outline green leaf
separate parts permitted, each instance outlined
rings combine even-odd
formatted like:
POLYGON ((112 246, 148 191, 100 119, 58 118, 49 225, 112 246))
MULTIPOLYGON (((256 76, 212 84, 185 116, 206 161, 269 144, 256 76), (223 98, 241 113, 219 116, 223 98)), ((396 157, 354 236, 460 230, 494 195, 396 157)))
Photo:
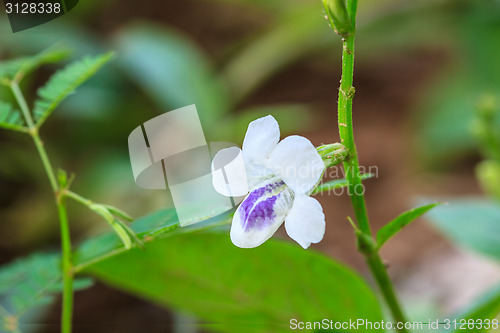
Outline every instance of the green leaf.
POLYGON ((177 235, 147 244, 144 251, 134 249, 98 262, 87 267, 84 271, 115 287, 133 293, 162 305, 191 313, 210 323, 210 328, 228 332, 274 332, 289 331, 291 319, 318 321, 328 318, 334 321, 347 321, 362 318, 372 321, 380 321, 382 317, 380 307, 371 289, 356 273, 327 257, 314 251, 305 251, 295 244, 272 240, 257 248, 248 250, 235 247, 230 241, 228 233, 220 234, 194 233, 187 235, 177 235))
POLYGON ((69 50, 56 47, 51 47, 33 56, 20 58, 7 61, 0 63, 0 79, 11 81, 12 80, 19 82, 28 74, 45 64, 54 63, 61 61, 67 58, 70 54, 69 50))
POLYGON ((440 74, 438 80, 424 90, 422 95, 423 100, 416 113, 420 124, 419 132, 417 136, 420 153, 419 159, 434 165, 447 165, 454 164, 458 161, 477 152, 477 143, 472 134, 471 127, 481 97, 486 93, 493 93, 499 99, 498 88, 500 81, 500 66, 496 56, 500 51, 500 14, 498 2, 494 1, 489 1, 478 3, 472 1, 463 3, 463 7, 455 12, 459 14, 450 21, 450 26, 454 29, 455 49, 461 51, 452 53, 455 58, 452 62, 453 67, 440 74))
POLYGON ((469 198, 471 199, 451 200, 448 205, 439 207, 428 214, 429 220, 446 236, 459 245, 478 252, 485 254, 500 261, 500 205, 487 199, 469 198))
POLYGON ((45 291, 51 288, 58 283, 60 279, 59 266, 59 256, 56 254, 37 254, 27 258, 18 260, 2 268, 0 272, 0 295, 2 309, 18 319, 30 306, 44 305, 50 297, 45 291))
POLYGON ((35 101, 34 112, 34 120, 39 128, 57 106, 67 97, 74 92, 75 89, 86 81, 91 77, 103 66, 113 58, 113 53, 107 53, 93 57, 86 57, 81 60, 72 63, 63 69, 56 72, 43 87, 38 90, 39 99, 35 101))
POLYGON ((466 71, 458 69, 453 72, 449 71, 440 76, 438 80, 427 86, 415 113, 414 123, 418 124, 416 137, 419 158, 425 164, 431 166, 444 166, 448 163, 453 163, 463 158, 475 149, 477 145, 470 129, 474 118, 474 113, 480 92, 471 88, 471 78, 466 71))
MULTIPOLYGON (((38 311, 42 311, 46 306, 51 304, 55 298, 54 296, 60 293, 62 289, 62 278, 60 270, 60 256, 56 253, 44 253, 32 255, 26 258, 19 259, 0 268, 0 331, 15 332, 19 332, 19 324, 22 324, 24 316, 29 317, 38 311)), ((92 285, 92 280, 88 278, 75 280, 74 288, 76 290, 88 288, 92 285)))
MULTIPOLYGON (((180 227, 174 210, 168 209, 137 220, 131 227, 146 244, 145 251, 137 248, 126 251, 116 234, 108 234, 86 241, 78 250, 74 258, 76 272, 91 273, 108 283, 164 305, 191 312, 214 323, 213 328, 228 331, 237 326, 239 332, 253 332, 255 328, 275 332, 288 330, 290 318, 317 320, 325 318, 340 321, 362 317, 372 321, 380 321, 383 317, 373 292, 357 274, 326 257, 313 251, 305 251, 294 244, 271 240, 261 247, 251 250, 239 249, 230 243, 228 234, 206 234, 193 232, 225 224, 230 221, 231 213, 217 216, 186 227, 180 227), (249 322, 258 324, 249 326, 249 322)), ((38 285, 44 285, 49 292, 60 289, 59 256, 37 259, 38 267, 22 268, 29 278, 40 277, 39 269, 49 270, 53 282, 41 281, 38 285)), ((3 290, 13 291, 14 295, 20 293, 12 288, 14 282, 22 280, 15 274, 10 274, 8 279, 0 279, 0 286, 4 286, 3 290)), ((5 312, 1 322, 10 322, 12 312, 5 312)), ((88 279, 76 283, 83 287, 89 286, 88 279)))
POLYGON ((27 132, 28 129, 26 128, 21 112, 13 107, 10 103, 5 103, 7 102, 0 101, 0 128, 2 128, 19 131, 23 132, 27 132))
MULTIPOLYGON (((455 316, 458 322, 462 319, 466 321, 470 319, 477 320, 481 320, 477 322, 485 323, 485 319, 495 319, 500 313, 500 286, 498 286, 488 291, 483 295, 476 301, 467 309, 455 316)), ((475 326, 473 330, 475 332, 485 332, 489 331, 484 323, 481 327, 475 326)), ((473 329, 467 327, 467 325, 463 325, 463 329, 456 328, 458 329, 452 331, 456 333, 463 332, 466 327, 469 332, 473 329)))
MULTIPOLYGON (((329 191, 333 191, 338 189, 343 188, 348 186, 348 182, 347 180, 343 178, 344 179, 337 179, 329 181, 325 183, 323 183, 318 186, 314 190, 311 194, 312 195, 318 194, 329 191)), ((368 179, 374 177, 374 174, 370 173, 366 173, 361 175, 360 176, 362 180, 368 179)))
POLYGON ((401 214, 391 221, 385 225, 378 231, 376 236, 377 244, 379 248, 388 240, 410 223, 433 208, 443 203, 433 203, 426 205, 420 207, 409 210, 401 214))
POLYGON ((208 124, 219 119, 223 115, 229 111, 229 97, 224 87, 214 73, 208 60, 187 38, 163 27, 150 25, 138 25, 128 28, 117 36, 118 51, 120 55, 118 63, 129 76, 134 81, 165 111, 189 105, 196 104, 198 112, 203 123, 208 124))
MULTIPOLYGON (((175 209, 169 209, 161 210, 135 220, 130 226, 130 228, 137 238, 144 243, 151 242, 157 239, 184 233, 190 233, 195 231, 227 225, 231 221, 232 211, 223 214, 212 216, 208 216, 203 219, 181 229, 175 209)), ((74 256, 75 271, 80 271, 92 263, 103 259, 126 251, 119 237, 114 233, 108 233, 87 240, 79 247, 74 256)))

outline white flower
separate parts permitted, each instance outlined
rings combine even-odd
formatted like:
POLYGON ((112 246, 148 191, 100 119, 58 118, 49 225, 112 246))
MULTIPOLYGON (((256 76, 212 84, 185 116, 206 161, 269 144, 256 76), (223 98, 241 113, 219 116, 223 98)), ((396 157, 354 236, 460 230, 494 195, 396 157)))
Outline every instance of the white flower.
POLYGON ((216 171, 214 165, 215 161, 234 154, 239 154, 239 162, 232 163, 232 167, 226 170, 227 183, 222 172, 213 172, 213 185, 218 192, 226 196, 240 196, 248 194, 236 211, 233 218, 230 235, 232 241, 237 247, 250 248, 259 246, 272 236, 284 221, 287 234, 304 248, 322 240, 325 230, 325 217, 320 203, 309 195, 322 176, 325 168, 323 160, 309 140, 300 136, 290 136, 279 142, 280 135, 278 122, 271 115, 258 119, 250 123, 244 139, 242 150, 236 147, 221 150, 216 155, 212 164, 212 171, 216 171))

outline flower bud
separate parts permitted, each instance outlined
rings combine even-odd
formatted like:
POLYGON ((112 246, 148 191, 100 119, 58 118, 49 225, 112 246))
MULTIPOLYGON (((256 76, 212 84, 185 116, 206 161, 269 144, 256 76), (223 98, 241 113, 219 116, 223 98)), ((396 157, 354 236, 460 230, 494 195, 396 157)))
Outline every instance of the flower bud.
POLYGON ((323 0, 323 5, 324 5, 328 21, 329 21, 332 27, 338 35, 344 36, 348 35, 351 31, 351 26, 349 16, 346 7, 345 0, 323 0))
POLYGON ((320 146, 316 148, 317 151, 322 158, 325 164, 325 168, 327 168, 338 164, 342 162, 347 158, 348 152, 347 148, 343 145, 339 143, 329 144, 320 146))
POLYGON ((61 189, 69 189, 75 177, 75 175, 73 174, 68 175, 66 171, 61 169, 58 169, 57 172, 57 178, 59 185, 61 189))

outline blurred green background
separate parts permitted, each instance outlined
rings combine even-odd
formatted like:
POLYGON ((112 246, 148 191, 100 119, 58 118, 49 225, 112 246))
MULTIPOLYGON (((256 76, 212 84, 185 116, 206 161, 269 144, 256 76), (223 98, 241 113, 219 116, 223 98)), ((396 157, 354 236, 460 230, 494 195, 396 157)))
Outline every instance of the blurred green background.
MULTIPOLYGON (((127 137, 136 126, 164 112, 196 103, 208 141, 228 141, 241 144, 248 122, 269 113, 277 117, 283 135, 296 134, 306 135, 316 145, 338 141, 336 118, 336 103, 340 73, 340 38, 329 29, 319 0, 221 0, 149 1, 82 0, 74 10, 53 22, 12 35, 4 12, 0 17, 0 59, 32 54, 59 42, 73 50, 76 58, 113 49, 117 58, 81 88, 59 108, 40 133, 55 165, 77 174, 73 190, 97 201, 123 207, 136 218, 170 205, 168 192, 143 190, 135 186, 128 157, 127 137)), ((500 1, 492 0, 362 0, 359 4, 355 78, 354 125, 362 165, 378 167, 377 178, 366 182, 369 211, 376 228, 414 204, 418 197, 451 197, 482 193, 473 170, 481 158, 473 128, 480 102, 486 97, 500 100, 500 1)), ((458 309, 500 279, 499 266, 456 249, 429 225, 415 223, 383 251, 408 307, 416 314, 446 313, 458 309), (466 288, 463 298, 455 295, 466 288)), ((0 265, 37 250, 58 248, 59 239, 57 217, 47 181, 28 136, 0 131, 0 265)), ((195 318, 159 307, 100 284, 76 295, 75 324, 96 323, 91 332, 152 332, 162 324, 162 332, 204 331, 206 327, 189 325, 195 318)), ((362 257, 356 253, 353 234, 344 217, 351 214, 348 197, 320 197, 327 219, 327 235, 316 248, 367 275, 362 257)), ((71 203, 71 228, 75 243, 107 229, 91 212, 71 203)), ((29 101, 53 70, 49 65, 24 82, 29 101)), ((58 323, 57 305, 44 318, 48 323, 58 323)), ((9 92, 0 87, 0 99, 13 101, 9 92)), ((41 325, 39 332, 51 332, 51 325, 41 325)), ((190 246, 189 238, 179 246, 190 246)), ((498 116, 494 128, 499 133, 498 116)))

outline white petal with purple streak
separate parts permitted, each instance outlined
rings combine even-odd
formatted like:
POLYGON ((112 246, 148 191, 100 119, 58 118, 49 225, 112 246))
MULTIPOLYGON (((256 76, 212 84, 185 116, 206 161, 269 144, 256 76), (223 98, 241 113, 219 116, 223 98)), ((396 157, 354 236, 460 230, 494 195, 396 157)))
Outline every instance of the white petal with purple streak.
POLYGON ((285 221, 285 227, 287 234, 304 248, 308 248, 311 244, 320 242, 323 238, 325 231, 325 216, 323 212, 321 204, 317 200, 306 195, 297 195, 294 200, 293 205, 285 221))
POLYGON ((237 209, 233 218, 230 235, 233 243, 237 246, 243 248, 251 248, 259 246, 271 237, 284 221, 293 204, 294 193, 286 185, 280 178, 273 178, 262 183, 258 186, 248 195, 237 209))

